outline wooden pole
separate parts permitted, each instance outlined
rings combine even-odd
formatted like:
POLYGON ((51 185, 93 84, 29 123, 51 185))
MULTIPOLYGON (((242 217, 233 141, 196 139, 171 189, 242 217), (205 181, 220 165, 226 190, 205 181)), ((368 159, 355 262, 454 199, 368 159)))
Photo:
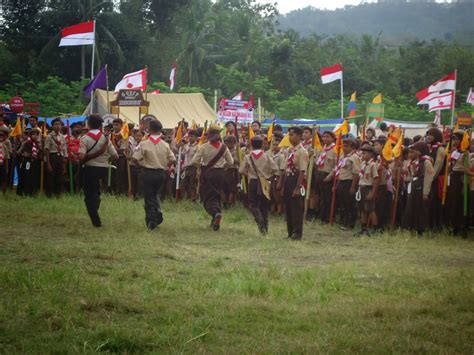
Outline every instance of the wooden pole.
POLYGON ((312 134, 311 149, 313 149, 313 154, 310 158, 310 160, 307 173, 307 186, 305 198, 304 203, 304 213, 303 220, 307 219, 306 218, 307 213, 309 205, 310 196, 311 188, 312 177, 314 166, 314 150, 315 150, 314 146, 315 134, 317 134, 316 129, 315 130, 316 127, 313 123, 312 128, 312 134))
POLYGON ((340 132, 337 140, 336 147, 336 162, 335 171, 333 179, 332 194, 329 223, 332 226, 334 222, 334 217, 336 201, 336 191, 338 178, 338 174, 336 174, 338 163, 339 165, 340 155, 340 150, 342 146, 342 132, 340 132))

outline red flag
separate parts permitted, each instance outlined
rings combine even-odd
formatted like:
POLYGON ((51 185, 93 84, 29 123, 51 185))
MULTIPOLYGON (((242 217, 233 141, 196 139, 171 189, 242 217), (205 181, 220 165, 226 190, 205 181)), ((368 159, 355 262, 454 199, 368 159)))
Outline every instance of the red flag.
POLYGON ((439 92, 443 90, 455 90, 456 84, 456 72, 452 72, 441 79, 432 84, 427 90, 431 93, 435 92, 439 92))
POLYGON ((68 46, 89 45, 93 45, 95 40, 95 21, 89 21, 70 26, 63 29, 61 35, 61 40, 59 46, 68 46))
POLYGON ((343 74, 342 64, 337 64, 330 67, 327 67, 320 69, 320 73, 322 82, 324 84, 332 82, 336 80, 342 80, 342 72, 343 74))

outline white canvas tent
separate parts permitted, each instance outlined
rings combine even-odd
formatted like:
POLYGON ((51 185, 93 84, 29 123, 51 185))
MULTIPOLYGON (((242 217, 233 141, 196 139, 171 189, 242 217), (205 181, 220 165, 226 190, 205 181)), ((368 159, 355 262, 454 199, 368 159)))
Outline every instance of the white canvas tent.
MULTIPOLYGON (((170 129, 175 127, 178 122, 184 118, 190 123, 194 120, 198 125, 203 126, 206 120, 210 123, 216 121, 216 114, 206 101, 201 93, 192 93, 152 94, 148 93, 146 99, 150 102, 149 113, 155 116, 162 124, 164 128, 170 129)), ((107 108, 107 92, 104 90, 96 90, 94 101, 94 112, 104 115, 108 113, 107 108)), ((120 110, 120 117, 128 122, 139 123, 139 107, 122 107, 120 110)), ((113 91, 108 92, 110 102, 116 99, 113 91)), ((90 113, 90 105, 86 110, 85 114, 90 113)))

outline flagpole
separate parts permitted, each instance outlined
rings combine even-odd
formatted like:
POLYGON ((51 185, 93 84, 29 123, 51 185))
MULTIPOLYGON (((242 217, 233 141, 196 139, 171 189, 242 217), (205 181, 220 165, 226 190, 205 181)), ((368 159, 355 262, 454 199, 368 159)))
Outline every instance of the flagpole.
POLYGON ((94 20, 94 38, 92 50, 92 56, 91 73, 91 81, 94 77, 94 67, 95 57, 96 39, 96 20, 94 20))
POLYGON ((214 112, 217 112, 217 89, 215 89, 214 92, 214 112))
POLYGON ((454 115, 455 107, 456 89, 457 73, 457 69, 455 69, 455 84, 453 94, 452 108, 451 123, 451 129, 454 125, 454 115))
POLYGON ((344 116, 344 104, 343 87, 343 73, 341 73, 340 87, 341 101, 341 116, 340 116, 343 120, 344 116))

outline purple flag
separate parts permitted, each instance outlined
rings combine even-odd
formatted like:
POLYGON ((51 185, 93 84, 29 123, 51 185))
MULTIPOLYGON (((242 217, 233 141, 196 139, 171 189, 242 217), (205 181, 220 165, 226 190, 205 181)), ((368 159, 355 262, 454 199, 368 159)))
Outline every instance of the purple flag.
POLYGON ((94 89, 107 89, 107 71, 105 65, 90 82, 85 86, 83 90, 84 96, 90 99, 94 89))

